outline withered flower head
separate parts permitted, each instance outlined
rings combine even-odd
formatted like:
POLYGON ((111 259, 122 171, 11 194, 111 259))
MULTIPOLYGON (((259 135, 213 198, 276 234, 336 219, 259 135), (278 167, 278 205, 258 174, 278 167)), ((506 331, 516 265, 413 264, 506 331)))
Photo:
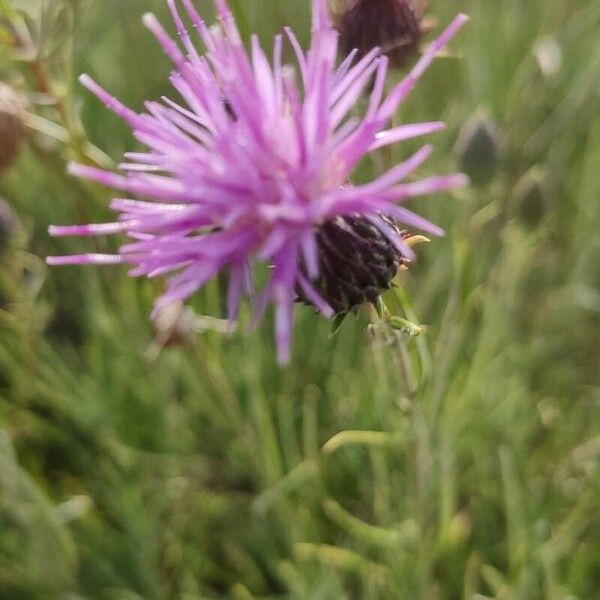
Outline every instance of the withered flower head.
POLYGON ((417 52, 422 36, 421 21, 424 9, 424 2, 416 0, 331 0, 330 5, 334 18, 336 28, 340 36, 340 48, 344 55, 357 48, 359 56, 365 55, 375 47, 380 47, 383 53, 388 56, 391 65, 399 68, 405 64, 407 60, 417 52))
POLYGON ((22 114, 25 106, 24 98, 10 86, 0 82, 0 173, 8 168, 13 162, 17 156, 24 137, 22 118, 22 114))

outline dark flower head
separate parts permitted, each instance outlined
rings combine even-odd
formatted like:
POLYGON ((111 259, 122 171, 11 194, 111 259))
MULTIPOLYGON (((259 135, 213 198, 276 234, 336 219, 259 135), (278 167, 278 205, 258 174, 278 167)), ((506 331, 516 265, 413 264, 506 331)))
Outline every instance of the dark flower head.
POLYGON ((479 110, 463 127, 460 133, 456 147, 458 157, 461 168, 469 177, 471 182, 482 187, 489 184, 497 172, 500 165, 500 140, 498 130, 493 120, 484 110, 479 110))
POLYGON ((71 165, 71 172, 125 192, 129 197, 113 199, 111 206, 119 215, 114 223, 50 228, 52 235, 99 235, 124 232, 131 240, 115 255, 90 254, 47 258, 50 264, 129 264, 132 275, 152 277, 169 273, 168 289, 155 303, 154 317, 167 305, 187 299, 222 270, 229 273, 228 316, 236 320, 241 296, 253 294, 250 273, 252 261, 271 265, 269 280, 257 296, 256 309, 258 319, 270 301, 276 305, 276 336, 280 362, 287 362, 296 292, 330 318, 341 307, 329 305, 321 279, 325 239, 337 235, 342 221, 362 231, 392 259, 389 269, 400 260, 410 260, 413 252, 381 214, 409 226, 440 235, 441 230, 401 205, 405 199, 465 184, 463 175, 442 176, 402 183, 432 152, 428 145, 368 184, 345 185, 361 158, 380 147, 440 130, 444 124, 433 122, 388 127, 389 121, 434 57, 467 19, 460 14, 419 60, 407 77, 385 93, 388 60, 375 49, 355 64, 353 52, 337 67, 337 35, 331 24, 325 0, 313 0, 312 34, 309 51, 303 52, 291 29, 284 32, 296 55, 296 67, 282 64, 283 36, 276 36, 270 59, 254 35, 247 52, 225 0, 214 0, 221 27, 209 29, 188 0, 181 2, 206 51, 200 55, 173 0, 167 0, 179 35, 177 41, 170 37, 152 14, 143 19, 175 66, 170 80, 181 99, 146 103, 142 114, 126 107, 85 74, 80 81, 130 126, 135 137, 147 150, 127 154, 118 174, 82 165, 71 165), (351 113, 360 97, 371 88, 366 112, 359 119, 351 113))
POLYGON ((380 47, 383 54, 387 56, 394 67, 401 67, 417 52, 422 38, 421 20, 423 15, 423 3, 416 0, 341 0, 341 5, 333 10, 335 26, 340 36, 340 49, 344 55, 356 48, 360 58, 376 47, 380 47))

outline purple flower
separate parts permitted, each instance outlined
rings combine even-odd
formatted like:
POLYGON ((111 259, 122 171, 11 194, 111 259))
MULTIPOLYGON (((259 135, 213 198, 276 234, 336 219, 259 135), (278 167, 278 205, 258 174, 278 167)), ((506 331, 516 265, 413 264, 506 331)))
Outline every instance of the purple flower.
POLYGON ((115 255, 89 254, 47 258, 49 264, 132 264, 131 275, 152 277, 169 273, 167 291, 155 302, 154 318, 170 303, 187 299, 222 270, 229 271, 228 318, 235 321, 241 297, 253 294, 250 271, 253 262, 266 263, 270 268, 269 280, 256 296, 256 319, 260 319, 270 301, 276 305, 276 339, 280 363, 288 362, 294 303, 299 293, 329 318, 335 313, 314 283, 318 279, 320 264, 317 236, 321 226, 336 219, 359 216, 389 240, 406 261, 414 254, 386 217, 436 235, 443 231, 401 205, 406 198, 466 184, 464 175, 441 176, 401 184, 430 154, 432 147, 426 146, 367 185, 348 185, 353 169, 365 155, 389 144, 441 130, 442 122, 415 123, 386 129, 392 116, 438 52, 468 19, 460 14, 424 54, 409 74, 385 95, 387 60, 375 49, 355 64, 353 52, 336 68, 337 38, 326 8, 326 0, 313 0, 312 35, 309 49, 305 54, 291 30, 284 31, 297 59, 294 67, 282 64, 283 35, 276 36, 270 60, 254 35, 247 53, 225 0, 214 0, 221 27, 209 29, 188 0, 181 0, 187 16, 207 51, 200 55, 187 31, 175 0, 167 0, 180 40, 172 39, 151 13, 143 19, 175 66, 170 81, 180 97, 180 101, 145 102, 145 112, 138 114, 107 93, 86 74, 79 80, 130 126, 135 137, 147 151, 127 153, 118 174, 79 164, 69 165, 71 173, 122 191, 132 197, 113 199, 110 207, 120 214, 115 223, 49 227, 54 236, 125 233, 131 240, 115 255), (358 119, 352 111, 366 90, 371 91, 365 113, 358 119))

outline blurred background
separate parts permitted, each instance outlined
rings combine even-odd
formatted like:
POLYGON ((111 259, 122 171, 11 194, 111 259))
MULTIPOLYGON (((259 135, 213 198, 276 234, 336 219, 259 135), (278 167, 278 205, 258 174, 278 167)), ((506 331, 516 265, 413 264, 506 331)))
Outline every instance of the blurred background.
MULTIPOLYGON (((445 120, 449 128, 432 139, 437 148, 421 175, 466 170, 474 181, 470 189, 411 202, 414 208, 445 228, 447 236, 417 247, 418 258, 389 301, 398 315, 428 327, 425 334, 387 346, 368 336, 369 313, 347 320, 332 339, 329 324, 304 307, 297 310, 292 363, 286 370, 276 366, 270 318, 254 333, 195 332, 191 316, 153 326, 147 316, 162 282, 132 280, 121 267, 45 267, 45 255, 115 250, 121 239, 49 239, 47 225, 110 220, 110 192, 65 174, 69 158, 111 167, 136 144, 125 126, 75 81, 85 71, 133 108, 168 92, 169 65, 139 17, 151 9, 173 30, 163 0, 0 0, 0 461, 0 599, 381 599, 511 599, 588 600, 600 597, 600 0, 431 0, 425 16, 442 27, 461 9, 473 20, 432 67, 399 113, 398 121, 445 120)), ((307 0, 238 0, 232 3, 245 36, 255 30, 265 42, 288 23, 306 41, 310 23, 307 0)), ((223 316, 218 280, 192 300, 196 314, 223 316)), ((405 158, 412 145, 398 144, 391 158, 405 158)), ((212 16, 210 2, 195 0, 203 15, 212 16)), ((372 177, 378 166, 367 162, 361 174, 372 177)))

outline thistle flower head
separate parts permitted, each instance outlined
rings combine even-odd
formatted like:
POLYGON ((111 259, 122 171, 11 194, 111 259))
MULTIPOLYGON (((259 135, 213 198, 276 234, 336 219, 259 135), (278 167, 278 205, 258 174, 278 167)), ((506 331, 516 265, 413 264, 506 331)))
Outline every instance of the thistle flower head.
POLYGON ((269 280, 256 294, 256 315, 259 319, 270 301, 276 305, 276 338, 280 362, 287 362, 295 301, 298 294, 330 318, 335 312, 318 284, 323 266, 319 247, 324 233, 336 219, 359 219, 368 224, 379 243, 384 239, 407 261, 413 254, 396 229, 380 215, 436 235, 442 231, 400 204, 408 198, 466 183, 464 176, 452 175, 402 183, 429 155, 432 147, 426 146, 373 181, 362 185, 348 185, 353 169, 364 156, 384 146, 439 130, 443 125, 438 122, 410 124, 387 128, 392 116, 436 54, 467 19, 460 14, 428 50, 405 78, 385 94, 387 60, 375 49, 355 63, 353 52, 336 67, 337 39, 324 0, 313 0, 312 33, 309 50, 304 52, 290 29, 275 37, 270 59, 254 35, 247 52, 225 0, 214 0, 221 27, 209 29, 189 0, 181 0, 182 12, 174 0, 167 0, 179 36, 176 42, 151 14, 143 20, 175 65, 170 80, 180 99, 146 102, 144 112, 135 112, 107 93, 86 74, 80 81, 128 124, 146 151, 127 154, 118 174, 78 164, 71 165, 70 172, 124 192, 129 197, 113 199, 111 206, 119 215, 115 222, 95 225, 50 227, 52 235, 81 235, 126 234, 131 240, 115 255, 90 254, 47 258, 50 264, 129 264, 133 276, 169 275, 167 290, 155 303, 154 317, 167 305, 187 299, 223 269, 229 273, 228 317, 236 320, 241 296, 252 294, 251 264, 260 261, 270 266, 269 280), (359 119, 351 111, 366 89, 371 91, 365 112, 359 119), (296 62, 292 67, 282 63, 284 37, 294 50, 296 62), (205 50, 202 55, 186 28, 185 20, 191 23, 205 50))

